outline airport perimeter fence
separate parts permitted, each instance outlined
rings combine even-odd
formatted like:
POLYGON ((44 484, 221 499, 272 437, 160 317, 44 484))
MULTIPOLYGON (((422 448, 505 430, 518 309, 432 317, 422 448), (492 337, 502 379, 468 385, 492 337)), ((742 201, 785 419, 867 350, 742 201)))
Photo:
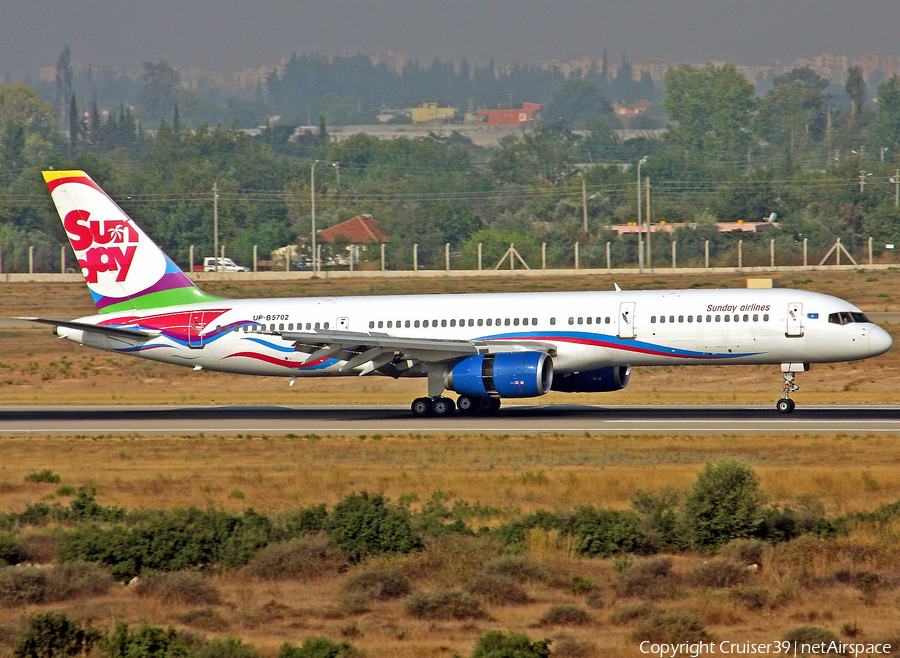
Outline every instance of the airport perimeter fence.
MULTIPOLYGON (((481 242, 477 246, 477 256, 468 253, 467 263, 463 254, 452 251, 450 243, 445 243, 442 258, 436 258, 433 247, 424 259, 418 245, 413 244, 403 265, 391 267, 386 257, 390 246, 382 243, 374 256, 358 259, 324 253, 320 243, 316 259, 292 256, 262 261, 254 244, 251 272, 202 272, 202 266, 195 267, 195 248, 191 246, 186 272, 199 279, 207 279, 214 275, 266 274, 266 278, 305 278, 319 276, 476 275, 554 272, 619 272, 648 273, 659 271, 745 270, 750 271, 814 269, 836 266, 870 268, 900 267, 900 254, 896 254, 892 244, 880 245, 876 254, 874 239, 870 236, 861 248, 850 250, 838 238, 828 248, 810 249, 807 239, 788 244, 776 243, 775 239, 746 241, 739 239, 727 248, 712 244, 709 240, 692 242, 681 249, 676 239, 655 247, 647 242, 631 244, 609 241, 573 242, 567 258, 558 244, 553 245, 552 259, 548 259, 548 243, 532 244, 520 251, 513 242, 498 260, 496 244, 489 260, 481 242)), ((26 254, 15 254, 13 266, 4 270, 4 253, 0 250, 0 281, 18 281, 50 275, 77 275, 81 272, 68 246, 58 245, 58 256, 51 258, 47 246, 29 246, 26 254), (55 259, 59 269, 37 268, 36 263, 46 264, 55 259)), ((224 245, 219 256, 224 259, 227 255, 224 245)))

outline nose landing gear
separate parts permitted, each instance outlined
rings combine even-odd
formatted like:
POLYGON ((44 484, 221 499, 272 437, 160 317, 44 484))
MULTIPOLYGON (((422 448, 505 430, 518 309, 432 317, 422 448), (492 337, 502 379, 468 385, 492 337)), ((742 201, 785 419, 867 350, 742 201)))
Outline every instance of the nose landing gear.
POLYGON ((809 371, 809 364, 799 363, 781 363, 784 381, 780 400, 776 402, 776 408, 779 413, 786 414, 793 412, 796 406, 794 401, 790 397, 791 393, 798 391, 799 387, 794 381, 796 372, 809 371))

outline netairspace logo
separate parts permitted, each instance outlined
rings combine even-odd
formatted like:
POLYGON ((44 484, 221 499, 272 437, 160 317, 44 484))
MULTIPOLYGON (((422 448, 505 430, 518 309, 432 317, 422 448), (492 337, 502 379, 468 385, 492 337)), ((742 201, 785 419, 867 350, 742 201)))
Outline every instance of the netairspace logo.
POLYGON ((846 644, 836 641, 828 643, 807 643, 792 641, 777 641, 765 643, 735 643, 731 641, 687 643, 672 644, 643 641, 640 645, 640 653, 664 658, 674 658, 678 656, 688 656, 695 658, 704 655, 763 655, 804 656, 814 654, 831 654, 861 656, 866 655, 871 656, 891 653, 892 644, 846 644))

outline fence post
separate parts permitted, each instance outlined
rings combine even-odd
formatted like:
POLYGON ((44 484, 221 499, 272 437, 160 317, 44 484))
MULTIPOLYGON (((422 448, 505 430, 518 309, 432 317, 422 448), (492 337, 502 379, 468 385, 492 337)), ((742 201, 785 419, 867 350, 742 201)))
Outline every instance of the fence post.
POLYGON ((285 272, 288 272, 290 268, 290 255, 291 251, 289 247, 288 246, 285 250, 285 272))
POLYGON ((677 265, 677 240, 673 240, 672 245, 672 270, 676 269, 677 265))
POLYGON ((804 237, 803 242, 803 263, 804 267, 808 267, 808 238, 804 237))
POLYGON ((742 267, 742 245, 743 241, 742 239, 738 241, 738 268, 741 269, 742 267))
POLYGON ((868 239, 868 248, 869 266, 873 265, 873 238, 870 236, 868 239))
POLYGON ((65 274, 65 263, 66 257, 65 250, 65 246, 61 246, 61 274, 65 274))
POLYGON ((258 271, 258 245, 254 244, 253 249, 253 271, 254 273, 258 271))
POLYGON ((515 252, 514 243, 510 243, 509 251, 510 265, 510 270, 511 272, 515 270, 515 252))
POLYGON ((352 243, 349 247, 349 272, 353 273, 354 269, 354 249, 352 243))
POLYGON ((574 260, 575 270, 579 270, 579 242, 576 241, 574 244, 574 260))
POLYGON ((29 274, 33 276, 34 270, 33 272, 34 258, 34 247, 29 245, 29 274))
POLYGON ((322 244, 318 243, 316 246, 316 256, 314 260, 315 263, 314 268, 314 275, 318 275, 322 268, 322 244))
POLYGON ((770 267, 773 268, 775 267, 775 241, 773 237, 770 241, 770 267))
POLYGON ((2 250, 0 250, 0 274, 2 274, 2 250))
POLYGON ((381 244, 381 271, 384 272, 385 270, 385 244, 383 241, 381 244))
POLYGON ((194 245, 190 245, 189 254, 189 272, 193 272, 194 268, 194 245))
POLYGON ((482 271, 482 248, 483 246, 481 242, 479 242, 478 245, 477 255, 478 261, 477 265, 478 267, 478 271, 482 271))
POLYGON ((611 270, 611 245, 610 241, 607 241, 606 246, 606 258, 607 270, 611 270))
POLYGON ((838 237, 836 240, 836 263, 838 266, 841 265, 841 238, 838 237))
POLYGON ((445 243, 445 270, 448 271, 450 270, 450 243, 445 243))
POLYGON ((546 242, 542 243, 542 270, 546 270, 546 242))
POLYGON ((413 271, 417 273, 418 267, 418 257, 417 253, 418 249, 418 245, 416 242, 413 247, 413 271))
POLYGON ((709 240, 705 240, 704 252, 705 254, 705 269, 709 269, 709 240))

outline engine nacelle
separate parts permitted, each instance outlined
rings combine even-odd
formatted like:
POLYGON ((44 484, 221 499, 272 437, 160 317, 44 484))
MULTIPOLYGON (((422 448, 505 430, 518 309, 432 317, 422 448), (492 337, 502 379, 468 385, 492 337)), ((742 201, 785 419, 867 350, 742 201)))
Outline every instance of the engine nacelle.
POLYGON ((473 397, 487 397, 493 395, 504 397, 535 397, 548 393, 553 383, 553 360, 544 352, 504 352, 494 354, 469 356, 465 358, 452 367, 445 377, 445 387, 462 395, 473 397))
POLYGON ((617 391, 625 388, 630 380, 631 372, 631 367, 625 366, 603 368, 560 376, 554 378, 552 387, 553 391, 568 392, 606 392, 617 391))

